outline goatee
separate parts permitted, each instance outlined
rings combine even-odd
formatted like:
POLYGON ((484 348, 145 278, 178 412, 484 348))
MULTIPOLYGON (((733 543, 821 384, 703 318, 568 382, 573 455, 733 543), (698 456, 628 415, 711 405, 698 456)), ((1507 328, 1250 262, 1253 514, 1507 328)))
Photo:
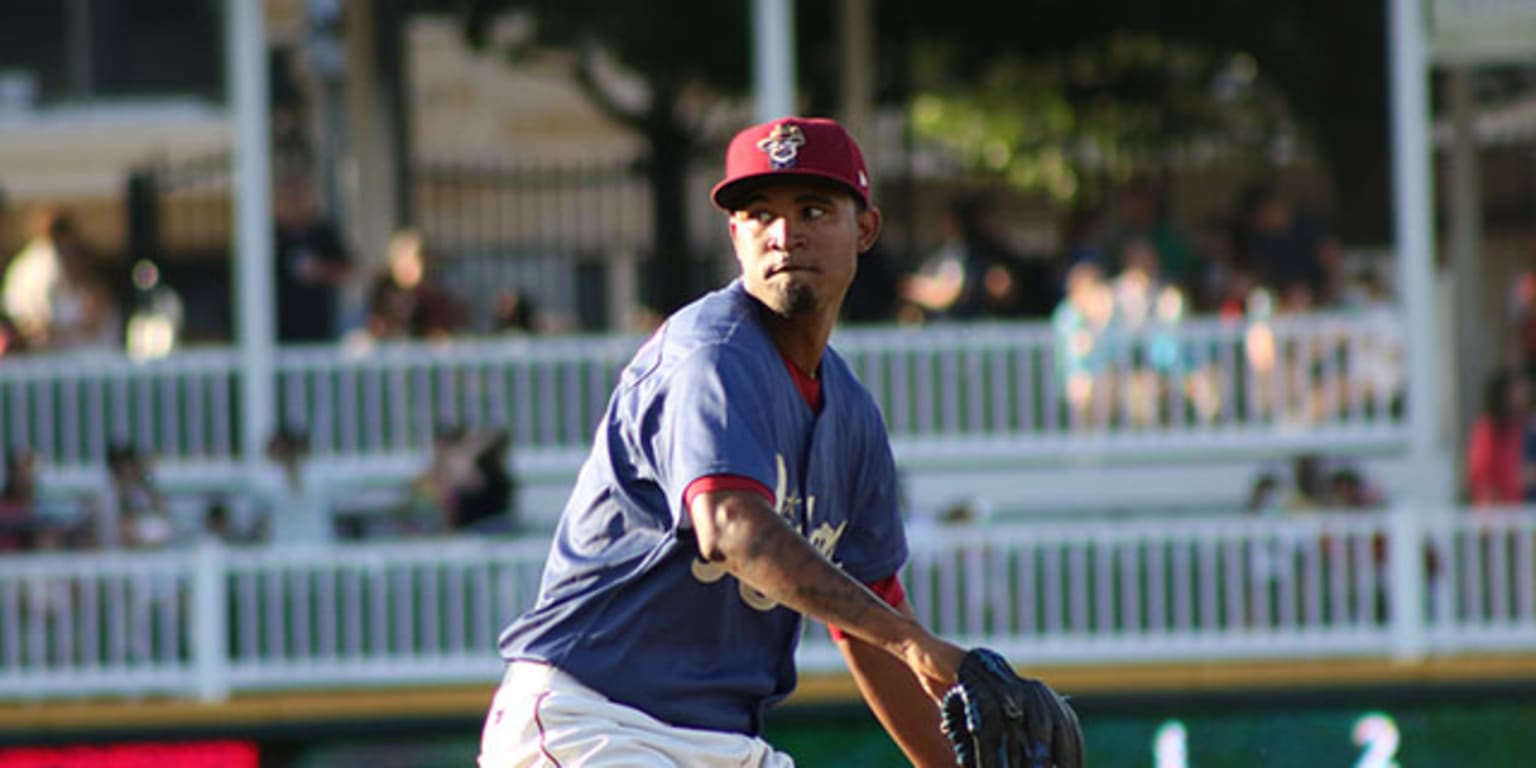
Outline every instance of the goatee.
POLYGON ((779 314, 787 319, 814 313, 817 304, 815 293, 809 286, 795 284, 788 287, 784 295, 779 314))

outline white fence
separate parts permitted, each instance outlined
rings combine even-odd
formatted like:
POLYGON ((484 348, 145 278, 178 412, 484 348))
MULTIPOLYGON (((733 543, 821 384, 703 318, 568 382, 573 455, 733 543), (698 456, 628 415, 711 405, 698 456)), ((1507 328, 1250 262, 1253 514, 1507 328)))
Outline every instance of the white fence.
MULTIPOLYGON (((1261 324, 1201 319, 1130 334, 1107 331, 1096 338, 1093 354, 1069 352, 1079 344, 1040 322, 842 330, 834 342, 880 402, 900 459, 968 461, 980 457, 1047 461, 1074 454, 1221 455, 1236 449, 1271 455, 1298 450, 1396 450, 1404 437, 1400 345, 1393 317, 1321 314, 1261 324)), ((605 336, 562 339, 494 339, 435 344, 389 344, 360 351, 336 346, 279 349, 272 372, 242 371, 235 351, 191 351, 143 364, 108 355, 5 358, 0 375, 0 448, 31 447, 62 477, 99 472, 107 444, 127 439, 153 454, 172 476, 181 468, 203 478, 226 476, 238 464, 241 376, 270 376, 274 411, 285 424, 309 431, 315 457, 392 467, 391 458, 420 455, 437 423, 506 428, 513 435, 516 456, 534 466, 582 455, 621 366, 639 343, 638 338, 605 336)))
MULTIPOLYGON (((915 609, 936 631, 964 643, 993 645, 1018 662, 1116 664, 1150 661, 1388 655, 1398 648, 1394 632, 1411 631, 1428 638, 1428 653, 1452 653, 1477 649, 1536 650, 1536 509, 1481 516, 1451 511, 1420 540, 1403 539, 1389 513, 1322 514, 1294 519, 1183 519, 1095 525, 1016 524, 934 529, 913 537, 914 552, 904 578, 915 609), (1424 585, 1425 603, 1404 628, 1385 568, 1398 556, 1409 557, 1424 585)), ((0 559, 0 697, 13 699, 164 693, 215 699, 240 690, 494 681, 500 669, 494 642, 500 626, 532 600, 547 544, 541 539, 517 540, 429 540, 325 549, 229 550, 212 547, 148 554, 21 555, 0 559)), ((800 652, 802 669, 834 670, 842 663, 822 629, 810 626, 800 652)))

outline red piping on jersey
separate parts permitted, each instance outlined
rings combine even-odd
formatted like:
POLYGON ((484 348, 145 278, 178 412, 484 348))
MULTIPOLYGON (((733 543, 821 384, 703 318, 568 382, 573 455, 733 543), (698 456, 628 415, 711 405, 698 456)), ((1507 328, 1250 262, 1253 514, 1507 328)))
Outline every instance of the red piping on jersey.
POLYGON ((775 504, 774 494, 766 485, 750 477, 731 474, 718 474, 701 477, 694 480, 686 487, 683 497, 685 510, 691 510, 693 499, 701 493, 727 491, 747 491, 755 493, 763 497, 771 507, 775 504))
POLYGON ((547 748, 545 727, 539 714, 539 708, 543 701, 551 692, 546 690, 538 695, 535 700, 533 710, 535 723, 539 733, 539 749, 543 756, 557 768, 562 768, 561 764, 547 748))

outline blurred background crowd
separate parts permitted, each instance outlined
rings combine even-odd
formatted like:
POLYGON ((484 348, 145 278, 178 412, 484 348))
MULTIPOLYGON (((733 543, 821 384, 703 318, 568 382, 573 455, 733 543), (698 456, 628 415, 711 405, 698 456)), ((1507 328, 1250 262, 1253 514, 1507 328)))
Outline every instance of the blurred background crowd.
MULTIPOLYGON (((873 394, 891 435, 912 548, 903 578, 917 616, 946 636, 997 647, 1075 696, 1098 764, 1223 765, 1529 763, 1536 645, 1536 5, 1530 0, 1039 0, 581 0, 1 0, 0 5, 0 721, 0 766, 23 744, 63 766, 69 742, 87 742, 80 764, 111 762, 114 739, 171 768, 170 741, 228 736, 259 766, 472 764, 502 622, 535 598, 548 541, 622 365, 665 316, 737 272, 721 214, 708 200, 730 136, 773 112, 835 117, 859 138, 883 220, 880 242, 861 259, 833 345, 873 394), (357 743, 309 749, 345 729, 357 743)), ((796 664, 819 681, 783 710, 828 745, 821 762, 782 740, 801 765, 893 764, 856 744, 870 718, 823 633, 808 632, 796 664)), ((177 764, 237 764, 204 750, 177 764)))
MULTIPOLYGON (((1380 4, 1315 18, 1286 9, 1160 14, 1128 7, 1113 25, 1103 13, 1057 9, 1079 31, 1068 40, 1022 23, 1011 37, 992 32, 1021 11, 978 8, 945 14, 908 2, 873 9, 862 32, 886 41, 863 67, 877 74, 861 83, 849 62, 807 58, 800 74, 805 111, 842 116, 865 141, 888 231, 863 262, 845 307, 850 325, 907 329, 998 325, 1050 336, 1050 377, 1069 428, 1086 432, 1209 423, 1234 407, 1233 365, 1250 381, 1244 405, 1297 428, 1341 417, 1348 390, 1383 411, 1401 414, 1406 378, 1390 238, 1380 4), (1351 348, 1341 385, 1318 373, 1331 359, 1287 350, 1286 328, 1311 329, 1319 347, 1364 328, 1385 344, 1351 348), (1189 339, 1236 328, 1236 362, 1197 352, 1189 339), (1357 76, 1318 92, 1325 62, 1354 61, 1357 76), (1276 19, 1309 27, 1304 46, 1269 31, 1276 19)), ((474 340, 644 333, 672 308, 728 278, 731 267, 719 221, 697 189, 715 176, 721 142, 745 117, 745 60, 736 44, 678 50, 631 39, 637 12, 615 2, 582 19, 514 3, 402 1, 373 6, 331 2, 270 3, 268 52, 273 148, 272 323, 282 349, 331 348, 348 355, 474 340), (565 24, 576 23, 603 53, 569 47, 565 24)), ((226 97, 211 4, 168 1, 140 8, 106 1, 36 5, 0 35, 0 121, 17 135, 14 163, 0 156, 0 373, 13 362, 121 355, 144 362, 236 341, 228 123, 190 105, 226 97), (85 157, 52 127, 94 103, 107 149, 85 157), (29 41, 52 30, 105 28, 118 30, 98 46, 65 35, 61 52, 29 41), (150 43, 174 37, 191 66, 171 65, 150 43)), ((172 535, 154 522, 168 505, 152 480, 153 451, 134 435, 115 434, 101 458, 101 488, 50 513, 58 498, 36 490, 48 453, 7 431, 6 520, 38 515, 71 523, 8 534, 6 547, 161 545, 210 533, 239 540, 513 529, 513 437, 502 427, 446 422, 417 454, 420 479, 393 484, 384 521, 287 522, 263 508, 335 508, 307 487, 307 423, 286 424, 272 436, 262 502, 201 495, 172 535)), ((1487 163, 1485 301, 1468 311, 1486 320, 1486 350, 1464 380, 1458 433, 1458 496, 1477 503, 1512 504, 1531 495, 1536 442, 1526 396, 1536 363, 1536 270, 1530 266, 1529 176, 1518 162, 1536 142, 1536 121, 1508 118, 1530 112, 1533 74, 1505 67, 1476 74, 1472 95, 1503 132, 1476 137, 1487 163)), ((1278 462, 1251 461, 1252 493, 1229 501, 1253 509, 1381 506, 1388 491, 1356 457, 1307 451, 1278 462)), ((823 10, 801 9, 802 46, 849 43, 851 31, 823 10)), ((702 25, 744 23, 742 9, 704 6, 668 40, 698 41, 702 25)), ((1433 125, 1436 147, 1450 146, 1443 119, 1433 125)))

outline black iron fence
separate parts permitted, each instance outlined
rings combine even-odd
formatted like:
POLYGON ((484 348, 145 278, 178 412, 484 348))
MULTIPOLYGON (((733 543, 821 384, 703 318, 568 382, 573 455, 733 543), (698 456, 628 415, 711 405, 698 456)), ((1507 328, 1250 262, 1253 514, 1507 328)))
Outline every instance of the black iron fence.
POLYGON ((222 341, 231 338, 233 325, 231 292, 233 215, 231 210, 232 158, 227 150, 173 162, 163 157, 150 160, 129 171, 125 192, 126 243, 124 265, 129 279, 120 280, 126 304, 136 300, 133 266, 146 260, 157 267, 161 281, 181 295, 185 315, 184 338, 189 341, 222 341))
POLYGON ((606 252, 649 242, 652 206, 646 179, 628 162, 517 163, 513 162, 438 162, 420 164, 413 175, 412 191, 418 226, 446 253, 483 251, 510 248, 517 250, 580 253, 606 252))
POLYGON ((495 327, 498 305, 514 294, 532 302, 543 316, 561 319, 566 326, 584 330, 603 330, 622 324, 627 318, 615 317, 615 291, 624 289, 619 272, 643 257, 651 242, 652 202, 645 176, 629 161, 523 162, 473 160, 424 162, 416 167, 411 185, 416 223, 438 259, 434 269, 444 284, 468 305, 471 329, 484 332, 495 327))
MULTIPOLYGON (((648 280, 661 279, 645 268, 653 246, 653 199, 643 168, 629 160, 520 162, 476 159, 459 161, 432 160, 416 164, 409 181, 412 214, 437 261, 432 268, 442 282, 468 305, 471 331, 493 330, 499 304, 509 295, 522 295, 568 328, 597 331, 623 326, 632 319, 618 314, 636 308, 648 280)), ((144 163, 130 173, 125 196, 128 226, 128 264, 145 258, 153 260, 186 301, 188 337, 227 340, 232 334, 232 179, 230 154, 222 152, 175 162, 160 159, 144 163)), ((698 271, 729 273, 732 267, 723 226, 707 198, 718 169, 701 166, 690 175, 687 193, 690 242, 698 271)), ((909 186, 894 178, 884 179, 881 199, 889 223, 882 245, 898 267, 905 266, 921 248, 913 232, 930 227, 925 207, 901 192, 909 186)), ((356 260, 371 270, 383 268, 384 254, 355 254, 356 260)))

